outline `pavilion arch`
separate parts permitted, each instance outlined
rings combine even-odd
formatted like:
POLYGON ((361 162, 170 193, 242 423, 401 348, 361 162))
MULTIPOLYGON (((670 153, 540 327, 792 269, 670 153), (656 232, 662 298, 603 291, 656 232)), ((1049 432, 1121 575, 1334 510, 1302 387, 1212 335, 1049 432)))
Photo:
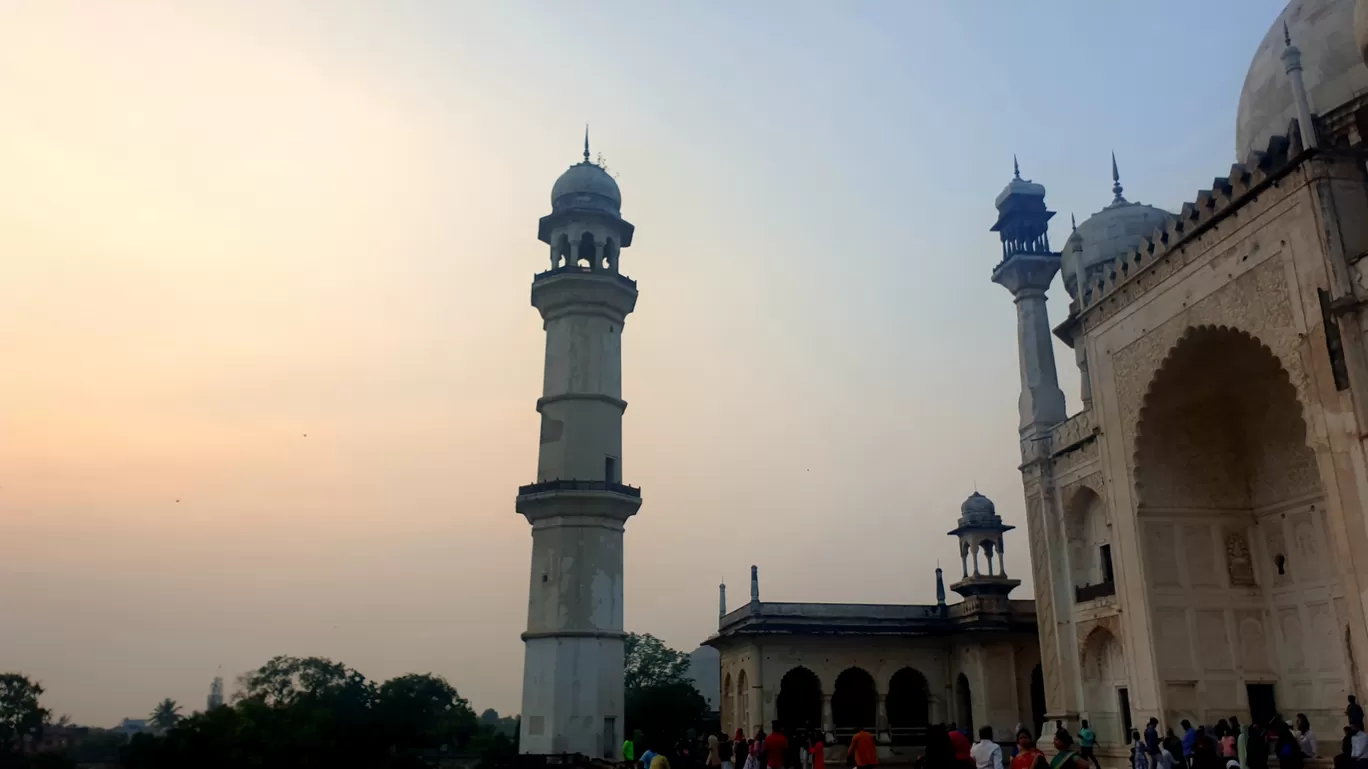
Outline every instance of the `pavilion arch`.
POLYGON ((832 698, 832 715, 835 727, 840 731, 852 733, 861 728, 872 729, 876 726, 877 706, 877 692, 874 678, 864 669, 857 667, 850 667, 839 674, 835 681, 832 698))
POLYGON ((563 267, 572 264, 573 256, 570 238, 567 233, 561 233, 555 241, 552 251, 552 269, 563 267))
POLYGON ((915 740, 929 724, 930 691, 927 679, 920 671, 910 667, 904 667, 895 672, 889 680, 885 703, 889 729, 895 742, 909 742, 915 740))
POLYGON ((749 705, 749 691, 748 680, 746 671, 742 670, 738 676, 737 682, 736 703, 737 725, 748 737, 752 735, 749 705))
POLYGON ((957 677, 955 685, 956 719, 956 726, 973 734, 974 730, 973 707, 973 698, 968 678, 964 673, 960 673, 957 677))
POLYGON ((819 677, 807 667, 797 666, 786 672, 782 678, 776 702, 776 717, 786 730, 816 730, 822 728, 822 686, 819 677))
POLYGON ((733 683, 731 673, 727 672, 724 676, 722 687, 722 696, 720 705, 723 728, 726 734, 732 734, 739 724, 733 698, 733 683))
POLYGON ((1114 576, 1111 562, 1110 533, 1107 510, 1101 496, 1089 486, 1082 486, 1066 501, 1064 509, 1064 526, 1068 549, 1070 577, 1074 588, 1114 581, 1114 576))

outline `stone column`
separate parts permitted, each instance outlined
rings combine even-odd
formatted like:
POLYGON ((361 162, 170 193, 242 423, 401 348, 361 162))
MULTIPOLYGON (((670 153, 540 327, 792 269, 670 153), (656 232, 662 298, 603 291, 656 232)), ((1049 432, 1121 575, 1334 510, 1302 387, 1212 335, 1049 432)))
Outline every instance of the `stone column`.
POLYGON ((876 717, 875 730, 876 736, 881 735, 888 730, 888 721, 886 707, 886 694, 879 691, 876 695, 876 717))
POLYGON ((834 731, 834 720, 832 714, 831 694, 822 694, 822 722, 824 731, 829 732, 834 731))

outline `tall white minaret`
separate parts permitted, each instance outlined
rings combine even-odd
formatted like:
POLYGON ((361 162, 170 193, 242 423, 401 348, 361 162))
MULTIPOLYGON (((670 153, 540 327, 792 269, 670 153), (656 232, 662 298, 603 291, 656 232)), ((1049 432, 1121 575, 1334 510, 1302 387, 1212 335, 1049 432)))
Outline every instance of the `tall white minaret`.
POLYGON ((1314 121, 1304 83, 1300 51, 1291 41, 1288 25, 1283 22, 1285 49, 1281 57, 1293 92, 1298 121, 1304 148, 1316 148, 1318 143, 1314 121))
POLYGON ((636 283, 619 273, 619 250, 630 246, 634 227, 620 216, 621 195, 614 179, 590 158, 587 131, 583 161, 570 167, 555 183, 551 194, 552 212, 539 221, 538 238, 550 247, 550 268, 533 277, 531 299, 543 318, 546 337, 543 395, 536 404, 541 416, 537 482, 520 488, 515 508, 532 524, 532 550, 524 672, 520 744, 522 752, 536 754, 577 753, 618 760, 624 733, 623 534, 625 522, 642 504, 639 489, 622 484, 621 422, 626 403, 621 397, 621 338, 625 317, 633 311, 637 296, 636 283))

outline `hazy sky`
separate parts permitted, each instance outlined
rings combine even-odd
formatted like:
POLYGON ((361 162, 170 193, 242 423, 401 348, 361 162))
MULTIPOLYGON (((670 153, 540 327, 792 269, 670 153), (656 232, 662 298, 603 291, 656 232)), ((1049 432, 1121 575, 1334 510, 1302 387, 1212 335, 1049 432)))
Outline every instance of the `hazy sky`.
MULTIPOLYGON (((146 715, 163 696, 200 708, 216 671, 229 679, 277 654, 332 656, 379 680, 410 671, 443 673, 479 708, 518 710, 531 533, 512 507, 517 486, 534 480, 544 336, 528 289, 547 252, 534 236, 553 181, 579 155, 584 123, 620 184, 637 235, 621 264, 641 290, 624 339, 625 481, 642 486, 645 504, 626 529, 626 626, 689 650, 715 629, 719 579, 744 601, 749 564, 757 563, 764 600, 930 602, 936 559, 952 569, 956 547, 945 535, 974 484, 1021 526, 1014 305, 988 275, 999 256, 992 203, 1019 153, 1023 174, 1048 186, 1055 244, 1063 245, 1071 210, 1082 218, 1110 201, 1109 152, 1116 150, 1128 198, 1176 209, 1232 163, 1236 105, 1247 64, 1282 0, 834 2, 226 2, 28 0, 0 4, 0 667, 39 677, 55 711, 98 726, 146 715)), ((1008 535, 1007 570, 1027 577, 1025 531, 1008 535)), ((1071 412, 1079 406, 1071 354, 1059 361, 1071 412)), ((1050 310, 1057 323, 1067 302, 1057 285, 1050 310)))

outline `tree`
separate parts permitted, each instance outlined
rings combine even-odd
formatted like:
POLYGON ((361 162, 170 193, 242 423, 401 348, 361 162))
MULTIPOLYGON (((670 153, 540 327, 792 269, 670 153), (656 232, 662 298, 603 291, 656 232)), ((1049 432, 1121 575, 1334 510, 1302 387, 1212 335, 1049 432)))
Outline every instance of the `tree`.
POLYGON ((165 731, 171 729, 181 720, 180 707, 173 699, 166 698, 155 707, 149 718, 151 724, 157 731, 165 731))
POLYGON ((442 677, 430 674, 409 674, 385 682, 378 690, 377 717, 391 744, 410 746, 410 750, 439 750, 444 744, 451 749, 464 748, 478 729, 476 717, 468 702, 442 677))
POLYGON ((17 752, 26 737, 38 738, 50 717, 50 711, 41 707, 39 699, 45 690, 40 684, 19 673, 0 673, 0 753, 17 752))
POLYGON ((269 706, 289 706, 304 700, 316 700, 340 697, 351 698, 354 704, 371 705, 375 696, 375 687, 358 672, 343 665, 321 657, 300 658, 288 656, 277 656, 258 669, 239 677, 238 699, 255 700, 269 706))
POLYGON ((698 727, 707 710, 706 701, 688 676, 690 660, 687 654, 671 649, 653 635, 629 633, 625 641, 625 730, 629 735, 639 730, 645 734, 647 745, 669 750, 691 728, 698 727))
POLYGON ((669 648, 659 639, 649 634, 628 633, 624 643, 625 653, 624 687, 629 690, 691 681, 688 676, 690 660, 687 654, 669 648))

